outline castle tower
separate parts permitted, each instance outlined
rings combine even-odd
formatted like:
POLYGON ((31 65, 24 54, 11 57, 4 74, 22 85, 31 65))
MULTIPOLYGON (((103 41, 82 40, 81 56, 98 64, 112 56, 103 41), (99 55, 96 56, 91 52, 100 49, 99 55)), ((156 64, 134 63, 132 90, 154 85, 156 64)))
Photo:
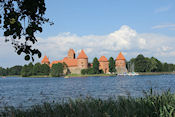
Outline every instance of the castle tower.
POLYGON ((70 49, 69 49, 67 58, 70 59, 75 59, 75 52, 72 48, 70 49))
POLYGON ((84 51, 85 50, 81 50, 81 51, 77 58, 77 64, 80 69, 87 69, 88 67, 88 58, 84 51))
POLYGON ((42 61, 41 60, 41 64, 45 64, 49 65, 50 63, 50 62, 47 56, 45 55, 42 61))
POLYGON ((102 69, 104 73, 108 73, 109 71, 109 63, 106 57, 105 56, 101 56, 99 60, 100 65, 99 68, 100 69, 102 69))
POLYGON ((116 69, 118 74, 122 74, 127 73, 126 65, 125 58, 121 52, 120 52, 116 59, 116 69))

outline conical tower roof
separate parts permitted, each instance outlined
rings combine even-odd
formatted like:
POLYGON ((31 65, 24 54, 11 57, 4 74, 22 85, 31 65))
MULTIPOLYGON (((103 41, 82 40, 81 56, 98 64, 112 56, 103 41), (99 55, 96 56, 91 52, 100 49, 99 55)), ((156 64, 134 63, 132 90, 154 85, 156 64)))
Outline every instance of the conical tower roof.
POLYGON ((68 52, 69 54, 71 52, 75 54, 75 52, 71 47, 68 52))
POLYGON ((85 50, 81 50, 80 54, 78 55, 77 59, 87 59, 88 58, 84 51, 85 50))
POLYGON ((47 56, 45 55, 42 61, 41 60, 42 63, 49 62, 50 62, 47 56))
POLYGON ((101 56, 99 60, 99 62, 108 62, 107 58, 105 56, 101 56))
POLYGON ((120 52, 116 59, 117 60, 125 60, 125 58, 122 53, 123 52, 120 52))

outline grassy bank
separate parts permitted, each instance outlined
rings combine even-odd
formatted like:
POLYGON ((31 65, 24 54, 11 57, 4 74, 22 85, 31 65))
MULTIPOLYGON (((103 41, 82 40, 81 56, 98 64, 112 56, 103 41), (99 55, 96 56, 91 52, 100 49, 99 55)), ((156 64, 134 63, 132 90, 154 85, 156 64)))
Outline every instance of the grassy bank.
MULTIPOLYGON (((26 77, 28 78, 47 78, 52 76, 49 75, 35 75, 31 76, 26 77)), ((23 77, 20 75, 9 75, 7 76, 0 76, 1 77, 23 77)), ((24 76, 23 78, 25 78, 24 76)))
MULTIPOLYGON (((84 75, 80 74, 69 74, 63 77, 67 78, 82 77, 95 77, 100 76, 102 77, 105 76, 103 77, 108 76, 117 76, 114 74, 88 74, 84 75)), ((175 74, 175 72, 139 72, 139 75, 156 75, 171 74, 175 74)), ((29 76, 29 78, 50 78, 53 76, 49 75, 32 75, 34 76, 29 76)), ((20 75, 9 75, 7 76, 0 76, 1 77, 23 77, 20 75)))
POLYGON ((28 77, 32 78, 49 78, 53 76, 50 75, 35 75, 31 76, 28 77))
POLYGON ((104 100, 91 98, 82 99, 70 100, 68 102, 58 103, 45 103, 41 105, 36 105, 31 107, 27 109, 17 109, 13 107, 8 107, 4 109, 4 110, 0 112, 0 116, 5 117, 174 117, 175 115, 175 95, 170 93, 169 91, 165 92, 160 95, 156 94, 152 94, 152 89, 149 94, 145 94, 145 97, 140 98, 124 97, 119 97, 116 99, 109 98, 108 100, 104 100))
POLYGON ((88 74, 84 75, 80 74, 67 74, 69 75, 64 76, 68 78, 77 77, 88 77, 101 76, 117 76, 114 74, 88 74))
MULTIPOLYGON (((80 77, 88 77, 101 76, 116 76, 116 74, 88 74, 84 75, 80 74, 71 74, 64 76, 67 78, 80 77)), ((139 75, 158 75, 171 74, 175 74, 175 72, 139 72, 139 75)))
POLYGON ((7 76, 0 76, 1 77, 21 77, 21 75, 9 75, 7 76))
POLYGON ((162 75, 171 74, 175 74, 175 72, 140 72, 139 75, 162 75))

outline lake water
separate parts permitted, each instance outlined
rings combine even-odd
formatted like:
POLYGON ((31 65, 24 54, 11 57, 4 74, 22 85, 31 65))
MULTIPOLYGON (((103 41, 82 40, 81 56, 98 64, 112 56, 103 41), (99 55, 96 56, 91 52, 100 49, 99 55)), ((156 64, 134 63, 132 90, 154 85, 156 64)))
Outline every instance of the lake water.
POLYGON ((75 99, 76 98, 83 98, 87 96, 89 96, 97 98, 107 99, 109 97, 125 96, 130 95, 135 97, 142 96, 143 96, 143 90, 148 90, 151 88, 158 92, 164 91, 170 88, 172 92, 175 92, 175 75, 158 75, 150 76, 152 75, 148 76, 127 76, 105 77, 98 77, 76 78, 67 78, 69 79, 61 78, 17 78, 19 77, 1 78, 0 76, 0 106, 5 105, 10 105, 19 107, 22 106, 26 107, 34 104, 38 104, 47 101, 62 101, 71 98, 75 99))

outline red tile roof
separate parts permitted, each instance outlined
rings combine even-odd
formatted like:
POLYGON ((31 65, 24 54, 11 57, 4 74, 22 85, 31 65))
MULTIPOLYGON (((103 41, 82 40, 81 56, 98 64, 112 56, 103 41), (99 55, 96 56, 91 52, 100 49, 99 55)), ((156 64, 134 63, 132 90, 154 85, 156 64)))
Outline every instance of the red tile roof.
POLYGON ((52 61, 52 64, 51 62, 50 66, 51 68, 53 64, 62 63, 62 61, 52 61))
POLYGON ((62 61, 67 64, 68 68, 69 67, 77 66, 77 59, 70 59, 66 57, 62 60, 62 61))
POLYGON ((71 48, 72 49, 69 49, 68 53, 71 52, 73 52, 75 55, 75 51, 71 48))
POLYGON ((77 59, 70 59, 66 57, 62 60, 57 61, 53 61, 50 65, 51 68, 53 64, 62 63, 66 63, 68 67, 72 67, 77 66, 77 59))
POLYGON ((50 62, 47 56, 44 56, 43 61, 42 59, 41 63, 45 63, 50 62))
POLYGON ((120 52, 116 59, 117 60, 125 60, 125 58, 121 52, 120 52))
POLYGON ((84 51, 85 50, 81 50, 80 54, 78 55, 77 59, 87 59, 88 58, 84 51))
POLYGON ((107 58, 105 56, 101 56, 99 60, 99 62, 108 62, 107 58))

